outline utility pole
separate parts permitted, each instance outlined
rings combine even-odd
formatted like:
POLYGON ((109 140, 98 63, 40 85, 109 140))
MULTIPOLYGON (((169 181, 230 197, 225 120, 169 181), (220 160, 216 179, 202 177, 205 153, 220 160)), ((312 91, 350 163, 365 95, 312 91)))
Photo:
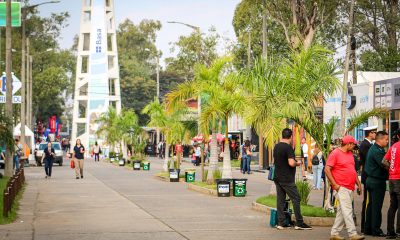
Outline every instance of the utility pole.
POLYGON ((346 111, 347 95, 347 91, 348 77, 350 56, 351 46, 351 35, 353 26, 354 16, 354 10, 355 0, 352 0, 351 3, 349 17, 349 26, 347 38, 347 45, 346 50, 345 65, 343 83, 342 89, 341 104, 341 110, 340 129, 340 133, 342 136, 345 132, 346 111))
MULTIPOLYGON (((7 0, 6 3, 6 117, 12 122, 13 117, 12 96, 12 75, 11 71, 12 71, 11 67, 12 61, 12 37, 11 14, 11 0, 7 0)), ((12 160, 14 150, 12 146, 7 146, 6 155, 5 168, 4 175, 10 177, 13 175, 13 158, 12 160)), ((13 131, 13 124, 9 124, 8 129, 12 134, 13 131)))
MULTIPOLYGON (((156 69, 156 73, 157 89, 157 98, 159 102, 160 100, 160 76, 159 71, 160 73, 159 58, 159 53, 157 50, 156 59, 157 63, 156 69)), ((158 127, 156 130, 156 146, 158 146, 158 144, 160 141, 160 130, 158 127)))
POLYGON ((26 52, 25 54, 26 44, 25 24, 26 14, 26 10, 23 8, 21 9, 22 13, 22 34, 21 59, 21 80, 22 84, 21 89, 21 107, 20 111, 21 119, 21 127, 20 129, 21 137, 20 141, 23 147, 25 146, 25 136, 26 114, 26 82, 27 82, 25 77, 26 71, 26 52))
MULTIPOLYGON (((268 41, 267 36, 267 16, 266 5, 266 1, 264 1, 264 11, 263 15, 262 32, 262 42, 263 46, 262 51, 262 57, 266 62, 268 57, 267 48, 268 41)), ((260 132, 258 133, 259 137, 259 169, 263 169, 264 167, 264 137, 262 136, 262 132, 260 132)), ((268 153, 270 150, 271 149, 268 149, 268 153)))
POLYGON ((26 99, 25 104, 26 102, 26 122, 27 126, 31 129, 30 115, 30 84, 31 86, 30 73, 31 71, 29 57, 30 59, 30 41, 29 37, 27 38, 26 39, 26 99))

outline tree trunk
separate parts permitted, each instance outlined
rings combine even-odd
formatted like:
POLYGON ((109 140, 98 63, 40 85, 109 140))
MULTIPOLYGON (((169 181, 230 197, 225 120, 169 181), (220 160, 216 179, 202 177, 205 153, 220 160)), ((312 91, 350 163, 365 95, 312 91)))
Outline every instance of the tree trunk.
POLYGON ((210 150, 209 148, 210 154, 209 165, 207 177, 207 183, 212 184, 210 183, 214 183, 215 179, 214 178, 214 170, 215 172, 218 168, 218 162, 217 141, 217 137, 216 130, 214 129, 212 129, 212 139, 210 145, 210 150))
POLYGON ((169 147, 170 147, 168 143, 166 143, 165 152, 165 156, 163 168, 164 171, 167 172, 169 171, 168 167, 169 151, 169 147))
POLYGON ((230 154, 229 144, 228 135, 228 118, 226 115, 225 120, 225 137, 224 152, 223 157, 224 155, 223 161, 223 165, 222 178, 229 179, 233 178, 232 177, 232 172, 230 154))

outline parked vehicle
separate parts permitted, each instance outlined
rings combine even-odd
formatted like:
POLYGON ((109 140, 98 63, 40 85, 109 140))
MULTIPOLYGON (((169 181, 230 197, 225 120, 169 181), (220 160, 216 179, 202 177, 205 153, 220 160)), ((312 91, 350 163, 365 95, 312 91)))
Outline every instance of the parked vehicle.
MULTIPOLYGON (((52 147, 54 148, 56 156, 54 160, 54 163, 58 163, 60 167, 61 166, 63 165, 63 152, 61 146, 62 145, 58 142, 52 142, 52 147)), ((47 146, 47 143, 45 142, 41 143, 40 143, 39 147, 35 151, 35 159, 38 167, 42 165, 42 162, 41 162, 44 150, 47 146)))

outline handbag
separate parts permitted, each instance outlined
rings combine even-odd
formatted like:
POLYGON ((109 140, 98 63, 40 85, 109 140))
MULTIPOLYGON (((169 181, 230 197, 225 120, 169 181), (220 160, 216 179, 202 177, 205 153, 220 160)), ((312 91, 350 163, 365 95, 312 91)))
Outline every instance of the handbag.
POLYGON ((275 167, 274 165, 270 165, 269 168, 268 180, 274 181, 275 177, 274 171, 275 173, 275 167))
POLYGON ((75 163, 73 159, 72 161, 71 159, 70 164, 71 169, 74 169, 75 167, 75 163))
POLYGON ((312 159, 312 165, 319 165, 320 160, 319 159, 317 155, 315 155, 312 159))

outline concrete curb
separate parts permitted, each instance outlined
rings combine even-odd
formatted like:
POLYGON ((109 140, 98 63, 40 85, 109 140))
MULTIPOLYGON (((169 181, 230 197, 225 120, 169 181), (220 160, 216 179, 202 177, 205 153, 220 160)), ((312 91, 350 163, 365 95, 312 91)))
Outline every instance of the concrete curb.
POLYGON ((187 185, 189 190, 192 190, 200 193, 209 195, 214 196, 218 196, 217 191, 217 190, 201 187, 194 184, 188 183, 187 185))
MULTIPOLYGON (((303 219, 305 223, 311 226, 317 226, 328 227, 332 226, 335 220, 335 218, 333 217, 311 217, 303 216, 303 219)), ((255 202, 252 203, 252 208, 253 210, 261 212, 266 213, 269 215, 270 215, 270 210, 276 208, 269 207, 255 202)), ((294 217, 294 215, 292 215, 293 220, 295 220, 294 217)))
MULTIPOLYGON (((154 175, 155 178, 161 181, 168 182, 170 182, 170 179, 169 178, 160 176, 154 175)), ((179 182, 183 182, 186 180, 183 178, 179 178, 179 182)))

